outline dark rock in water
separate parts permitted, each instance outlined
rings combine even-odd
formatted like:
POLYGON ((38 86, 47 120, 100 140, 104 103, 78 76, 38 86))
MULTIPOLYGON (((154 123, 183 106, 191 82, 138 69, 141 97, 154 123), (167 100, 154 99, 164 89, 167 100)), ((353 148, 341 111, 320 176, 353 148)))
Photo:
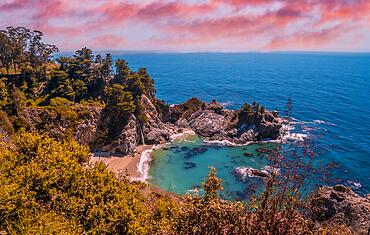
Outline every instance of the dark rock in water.
POLYGON ((185 162, 185 166, 184 169, 191 169, 196 167, 197 166, 196 163, 192 162, 185 162))
POLYGON ((196 148, 191 148, 193 149, 188 148, 186 153, 184 157, 185 159, 189 159, 193 157, 203 153, 207 151, 208 149, 204 147, 198 147, 196 148))
POLYGON ((224 146, 216 144, 208 144, 207 146, 210 150, 210 148, 213 149, 218 150, 223 148, 224 146))
POLYGON ((205 147, 195 147, 197 148, 192 148, 194 149, 190 150, 198 154, 201 154, 207 151, 208 149, 205 147))
POLYGON ((257 148, 256 151, 260 153, 267 153, 270 151, 264 148, 257 148))
POLYGON ((362 197, 353 192, 351 188, 341 185, 337 185, 333 187, 322 187, 318 189, 311 202, 312 214, 314 219, 321 223, 329 223, 333 222, 339 224, 344 224, 353 230, 354 234, 367 234, 370 227, 370 196, 362 197))
POLYGON ((181 151, 188 151, 190 148, 186 146, 182 146, 182 147, 178 149, 181 151))
POLYGON ((207 104, 205 104, 205 109, 208 109, 213 111, 217 114, 222 114, 223 108, 224 107, 215 100, 213 100, 213 101, 207 104))
POLYGON ((190 148, 186 146, 179 147, 177 146, 173 148, 171 146, 171 150, 176 153, 186 152, 189 151, 190 148))
POLYGON ((187 152, 184 156, 185 159, 189 159, 192 158, 197 155, 196 153, 192 152, 188 151, 190 152, 187 152))
POLYGON ((254 155, 252 153, 246 152, 242 154, 247 157, 252 157, 254 155))

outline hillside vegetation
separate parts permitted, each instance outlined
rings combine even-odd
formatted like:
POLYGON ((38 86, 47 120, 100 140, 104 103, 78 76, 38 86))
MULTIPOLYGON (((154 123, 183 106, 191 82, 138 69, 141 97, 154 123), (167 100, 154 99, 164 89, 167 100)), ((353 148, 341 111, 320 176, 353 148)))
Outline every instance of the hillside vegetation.
MULTIPOLYGON (((299 192, 301 184, 292 184, 292 180, 274 174, 265 180, 265 190, 247 202, 225 201, 217 195, 222 188, 222 181, 217 177, 215 169, 211 168, 208 176, 202 184, 203 194, 180 196, 164 192, 146 184, 130 182, 124 175, 117 177, 102 163, 88 164, 92 148, 98 148, 120 138, 128 139, 131 133, 117 134, 118 125, 127 125, 133 120, 138 129, 150 122, 143 102, 151 102, 163 117, 170 118, 166 116, 170 106, 155 97, 154 82, 144 68, 134 71, 129 68, 127 62, 121 59, 114 61, 111 55, 94 55, 90 49, 83 48, 70 57, 59 57, 53 60, 52 54, 58 51, 57 47, 43 43, 42 33, 24 28, 10 28, 0 31, 0 208, 0 232, 12 234, 350 234, 350 230, 344 226, 333 223, 318 223, 308 200, 303 200, 299 192), (87 146, 77 130, 81 120, 89 124, 102 109, 107 115, 109 122, 96 127, 96 138, 87 146)), ((265 110, 255 105, 245 107, 239 115, 246 119, 257 119, 265 110)), ((177 108, 176 115, 188 117, 193 109, 204 104, 195 100, 177 108)), ((144 141, 144 137, 135 136, 134 143, 144 141)), ((219 113, 219 107, 210 107, 214 111, 219 113)))

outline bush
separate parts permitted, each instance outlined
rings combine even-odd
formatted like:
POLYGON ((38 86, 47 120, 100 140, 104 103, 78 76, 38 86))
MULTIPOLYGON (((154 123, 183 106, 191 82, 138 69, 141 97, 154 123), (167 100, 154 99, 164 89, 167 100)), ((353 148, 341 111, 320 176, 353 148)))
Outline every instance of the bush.
POLYGON ((145 234, 149 229, 145 220, 147 216, 147 209, 139 204, 142 198, 135 188, 123 181, 119 181, 102 163, 91 166, 88 163, 90 153, 87 147, 82 146, 71 140, 62 142, 58 142, 45 135, 21 132, 12 138, 12 144, 1 143, 2 148, 0 152, 0 190, 3 194, 0 198, 0 230, 4 229, 10 233, 18 234, 33 233, 39 225, 45 231, 60 231, 65 227, 72 228, 71 233, 82 230, 92 233, 116 233, 145 234), (56 221, 51 224, 51 219, 46 218, 52 214, 56 221))

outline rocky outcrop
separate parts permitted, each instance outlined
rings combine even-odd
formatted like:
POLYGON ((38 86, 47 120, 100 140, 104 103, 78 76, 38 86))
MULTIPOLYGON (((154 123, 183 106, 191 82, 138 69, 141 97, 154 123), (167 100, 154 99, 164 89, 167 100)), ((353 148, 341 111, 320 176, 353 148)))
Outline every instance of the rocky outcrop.
POLYGON ((98 121, 100 117, 102 111, 102 107, 91 107, 90 106, 88 115, 85 116, 85 118, 81 119, 76 128, 75 139, 79 141, 79 143, 83 144, 88 145, 97 141, 97 133, 98 121))
POLYGON ((140 126, 143 126, 143 130, 144 142, 147 144, 157 144, 164 143, 170 141, 171 135, 178 133, 182 130, 178 127, 170 122, 164 123, 161 118, 156 108, 153 103, 149 98, 142 94, 141 99, 142 112, 143 116, 142 119, 143 124, 140 123, 140 126))
POLYGON ((22 111, 23 115, 20 119, 31 129, 48 131, 51 136, 58 138, 63 138, 67 136, 72 136, 79 142, 89 146, 93 152, 109 155, 122 155, 132 154, 135 150, 137 145, 144 144, 158 144, 170 141, 172 135, 191 129, 205 140, 226 140, 238 144, 244 144, 250 141, 270 138, 275 139, 279 137, 279 133, 282 123, 277 114, 269 111, 254 110, 254 106, 250 106, 250 110, 227 110, 215 100, 209 103, 203 102, 198 99, 193 98, 182 104, 170 106, 166 105, 159 106, 157 101, 142 94, 139 101, 139 113, 133 114, 127 111, 109 110, 97 104, 85 105, 73 103, 63 99, 57 99, 51 106, 30 107, 22 111))
POLYGON ((272 176, 273 175, 278 175, 280 174, 280 170, 279 169, 268 166, 265 166, 264 168, 260 170, 249 167, 238 167, 234 169, 233 173, 237 179, 241 181, 245 181, 247 178, 248 177, 253 177, 268 178, 272 176))
POLYGON ((353 230, 355 234, 368 234, 370 230, 370 196, 362 197, 351 190, 353 189, 341 185, 337 185, 333 187, 321 187, 314 196, 311 203, 312 207, 312 215, 319 223, 330 223, 345 224, 353 230))
POLYGON ((102 151, 109 155, 113 154, 124 155, 130 154, 134 152, 136 148, 138 136, 137 135, 137 121, 136 117, 132 114, 128 114, 128 119, 124 126, 122 128, 116 127, 119 129, 118 134, 119 132, 118 138, 112 140, 107 144, 99 148, 94 149, 97 151, 102 151))
POLYGON ((193 100, 186 103, 195 103, 199 105, 190 106, 193 108, 183 108, 188 106, 181 105, 181 107, 176 105, 170 108, 170 113, 178 112, 178 110, 182 110, 184 114, 177 114, 178 118, 175 122, 177 126, 184 128, 190 128, 202 137, 208 140, 225 140, 237 144, 245 144, 250 141, 269 139, 275 139, 279 138, 283 120, 279 118, 277 112, 270 112, 257 105, 253 106, 247 106, 240 110, 225 110, 220 104, 215 101, 208 103, 202 103, 201 105, 193 100))

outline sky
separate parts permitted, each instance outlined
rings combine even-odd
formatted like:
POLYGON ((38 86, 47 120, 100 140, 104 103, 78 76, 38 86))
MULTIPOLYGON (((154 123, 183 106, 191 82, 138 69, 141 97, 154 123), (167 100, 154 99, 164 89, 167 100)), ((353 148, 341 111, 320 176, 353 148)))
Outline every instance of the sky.
POLYGON ((24 26, 34 30, 43 31, 46 42, 57 45, 61 51, 72 51, 86 46, 95 50, 136 50, 175 51, 221 51, 225 52, 244 51, 313 51, 370 52, 370 0, 202 0, 136 0, 0 0, 0 29, 9 26, 24 26))

